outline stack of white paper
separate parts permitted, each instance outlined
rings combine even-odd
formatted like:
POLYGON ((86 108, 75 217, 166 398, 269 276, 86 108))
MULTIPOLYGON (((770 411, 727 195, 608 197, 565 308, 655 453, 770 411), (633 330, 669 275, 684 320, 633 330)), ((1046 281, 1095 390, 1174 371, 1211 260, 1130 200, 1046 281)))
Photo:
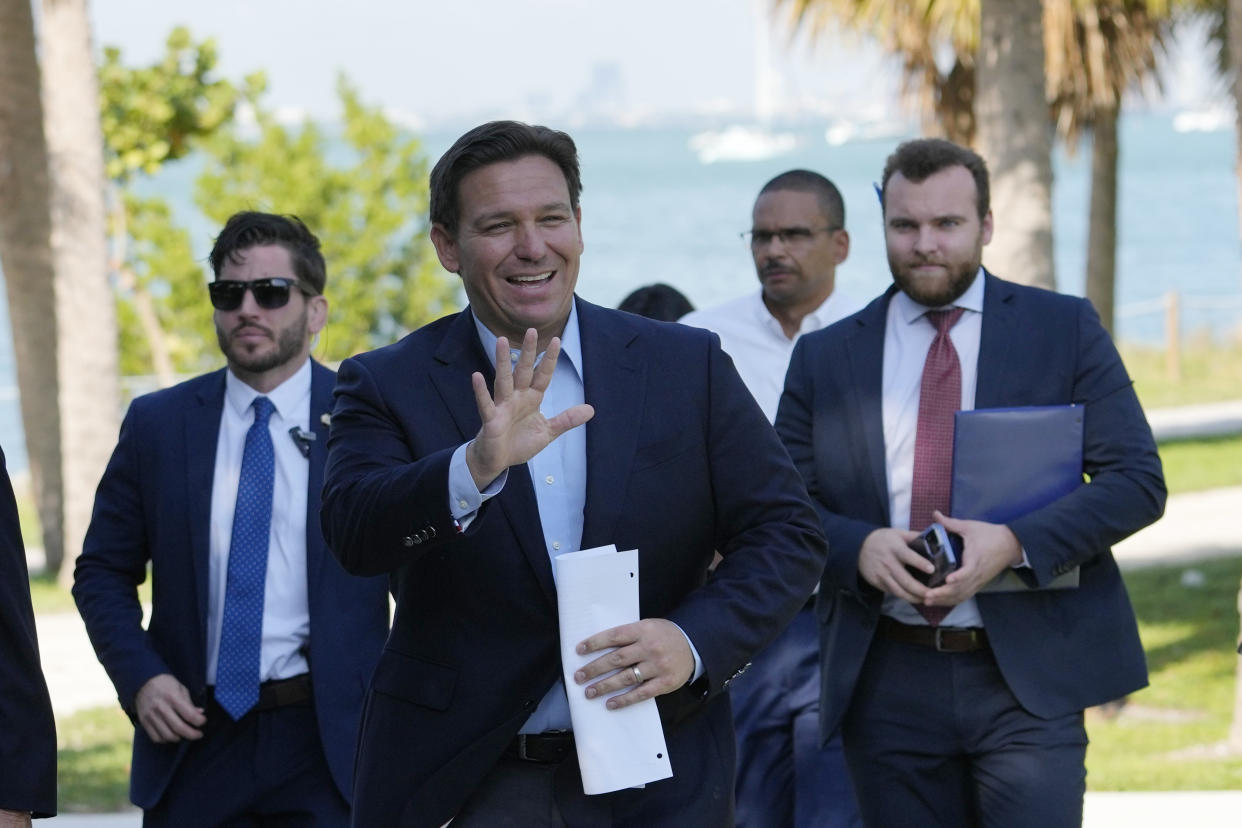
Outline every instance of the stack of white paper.
POLYGON ((605 653, 599 651, 582 657, 575 652, 576 645, 593 634, 639 620, 638 555, 636 550, 619 552, 612 545, 556 556, 556 577, 559 609, 562 662, 579 762, 586 795, 599 794, 632 787, 673 776, 657 707, 653 698, 615 711, 605 708, 606 696, 587 700, 584 687, 573 680, 574 671, 605 653))

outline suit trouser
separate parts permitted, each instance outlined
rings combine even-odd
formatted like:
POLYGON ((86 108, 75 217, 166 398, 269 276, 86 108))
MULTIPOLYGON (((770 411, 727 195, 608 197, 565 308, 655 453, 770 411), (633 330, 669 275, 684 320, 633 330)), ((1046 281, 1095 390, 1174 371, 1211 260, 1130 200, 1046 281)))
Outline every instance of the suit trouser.
POLYGON ((989 649, 948 654, 916 644, 899 643, 877 636, 871 645, 842 727, 846 755, 865 825, 883 828, 907 826, 957 828, 1056 828, 1081 825, 1086 773, 1084 763, 1087 740, 1082 712, 1042 720, 1023 709, 1009 689, 989 649))
POLYGON ((203 738, 190 745, 158 805, 144 813, 144 828, 220 828, 224 826, 324 828, 349 825, 349 807, 336 787, 324 758, 314 706, 309 702, 261 711, 251 711, 235 722, 213 701, 207 704, 208 721, 203 738))
POLYGON ((813 605, 807 605, 775 640, 755 656, 747 672, 731 683, 730 690, 738 746, 737 823, 740 828, 854 828, 861 825, 838 734, 821 747, 819 735, 820 664, 818 620, 813 605))

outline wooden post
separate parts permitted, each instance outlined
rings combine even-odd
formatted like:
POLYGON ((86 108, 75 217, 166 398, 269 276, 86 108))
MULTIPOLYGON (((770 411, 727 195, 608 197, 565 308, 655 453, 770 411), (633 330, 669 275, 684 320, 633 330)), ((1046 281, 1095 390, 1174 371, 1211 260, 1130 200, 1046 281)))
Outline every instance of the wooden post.
POLYGON ((1181 340, 1180 329, 1180 295, 1175 289, 1165 294, 1166 313, 1165 326, 1166 350, 1166 376, 1172 382, 1177 383, 1181 382, 1181 370, 1180 347, 1181 340))

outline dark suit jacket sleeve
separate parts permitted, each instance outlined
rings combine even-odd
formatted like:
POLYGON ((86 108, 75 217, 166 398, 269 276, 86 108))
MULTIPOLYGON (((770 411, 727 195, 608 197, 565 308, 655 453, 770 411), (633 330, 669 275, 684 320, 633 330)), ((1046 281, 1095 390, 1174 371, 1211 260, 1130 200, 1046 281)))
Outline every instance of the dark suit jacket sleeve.
MULTIPOLYGON (((826 455, 821 463, 816 460, 814 409, 815 366, 804 336, 795 347, 787 374, 785 386, 779 407, 776 426, 782 440, 805 483, 828 541, 829 553, 823 580, 839 588, 878 600, 880 593, 858 578, 858 554, 865 539, 871 532, 885 526, 878 520, 867 520, 830 511, 825 505, 827 481, 819 480, 819 469, 833 469, 846 455, 846 446, 820 446, 818 450, 826 455)), ((853 470, 843 469, 842 474, 853 476, 853 470)))
POLYGON ((401 430, 406 425, 388 408, 367 366, 355 358, 342 363, 338 375, 321 516, 324 539, 345 570, 357 575, 375 575, 392 571, 458 537, 457 526, 448 508, 448 473, 453 447, 415 459, 401 430))
POLYGON ((96 653, 117 690, 122 707, 134 718, 134 703, 138 690, 154 675, 173 672, 155 650, 142 626, 142 609, 136 588, 146 579, 149 556, 143 487, 142 468, 143 435, 154 433, 158 418, 142 398, 133 403, 122 425, 119 440, 98 487, 92 517, 76 567, 73 594, 96 653))
POLYGON ((52 816, 56 809, 56 736, 52 708, 40 663, 25 555, 13 490, 0 452, 0 620, 0 809, 32 812, 36 816, 52 816))
MULTIPOLYGON (((715 334, 709 334, 707 361, 709 397, 706 407, 709 480, 700 482, 690 477, 690 485, 708 485, 715 508, 715 547, 723 557, 713 576, 704 586, 691 592, 667 617, 682 627, 700 653, 711 691, 718 691, 793 618, 809 597, 822 570, 826 548, 804 486, 774 431, 745 387, 729 359, 720 348, 715 334)), ((671 395, 664 404, 683 404, 671 395)))
POLYGON ((1074 364, 1072 402, 1085 406, 1084 429, 1084 470, 1091 481, 1065 497, 1008 524, 1026 551, 1038 583, 1042 584, 1095 556, 1105 553, 1111 546, 1161 516, 1166 498, 1161 464, 1151 432, 1121 358, 1091 305, 1086 300, 1077 300, 1077 355, 1074 364))

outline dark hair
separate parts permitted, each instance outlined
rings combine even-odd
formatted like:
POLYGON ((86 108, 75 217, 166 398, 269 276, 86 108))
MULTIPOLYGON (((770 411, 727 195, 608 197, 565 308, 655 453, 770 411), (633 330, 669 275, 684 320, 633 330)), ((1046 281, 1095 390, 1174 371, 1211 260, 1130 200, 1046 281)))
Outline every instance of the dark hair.
POLYGON ((986 164, 980 155, 969 149, 940 138, 926 138, 903 142, 887 160, 884 169, 880 193, 882 208, 884 208, 888 181, 898 171, 911 182, 920 183, 941 170, 956 166, 965 167, 975 180, 977 208, 980 220, 986 216, 990 208, 989 178, 986 164))
POLYGON ((532 155, 544 156, 557 165, 564 175, 572 208, 577 210, 582 187, 576 145, 568 134, 542 126, 512 121, 493 121, 474 128, 463 135, 438 160, 430 174, 430 218, 433 223, 442 225, 450 234, 456 232, 459 216, 459 189, 461 181, 471 172, 495 163, 515 160, 532 155))
POLYGON ((846 215, 843 197, 834 183, 823 175, 813 171, 802 169, 793 169, 780 174, 763 186, 759 195, 775 191, 793 191, 810 193, 816 196, 822 213, 829 222, 843 228, 845 224, 846 215))
POLYGON ((217 280, 225 261, 240 264, 240 254, 253 247, 263 245, 278 245, 289 251, 294 271, 304 292, 314 295, 323 293, 326 281, 326 268, 318 239, 298 217, 291 215, 286 216, 253 211, 242 211, 231 216, 217 237, 208 259, 217 280))
POLYGON ((678 320, 695 309, 690 301, 676 289, 664 283, 657 283, 637 288, 623 299, 617 309, 656 320, 672 322, 678 320))

